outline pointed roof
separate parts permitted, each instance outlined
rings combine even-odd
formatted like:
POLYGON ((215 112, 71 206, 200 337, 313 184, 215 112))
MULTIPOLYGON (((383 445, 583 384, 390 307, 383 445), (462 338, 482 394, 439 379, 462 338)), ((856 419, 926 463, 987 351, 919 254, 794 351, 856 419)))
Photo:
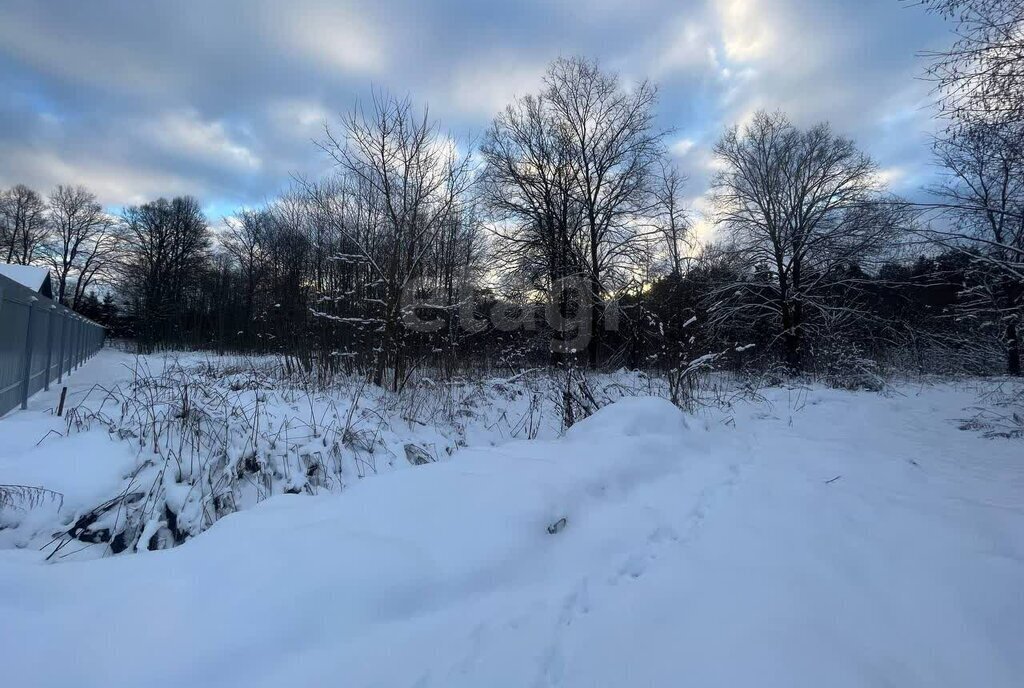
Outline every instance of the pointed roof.
POLYGON ((14 264, 0 264, 0 274, 36 292, 44 292, 49 291, 46 287, 49 280, 50 274, 47 268, 14 264))

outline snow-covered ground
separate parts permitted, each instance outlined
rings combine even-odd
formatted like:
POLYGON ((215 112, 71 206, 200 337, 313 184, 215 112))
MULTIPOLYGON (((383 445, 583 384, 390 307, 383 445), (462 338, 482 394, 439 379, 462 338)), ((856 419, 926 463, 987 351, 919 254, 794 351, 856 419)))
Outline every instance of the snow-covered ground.
MULTIPOLYGON (((686 417, 663 399, 624 398, 576 425, 563 438, 474 441, 445 460, 351 482, 341 494, 279 495, 217 521, 207 531, 175 548, 92 560, 45 563, 35 547, 0 550, 0 678, 9 686, 617 686, 1019 686, 1024 672, 1024 443, 958 429, 979 395, 972 385, 900 386, 884 395, 823 389, 763 391, 764 399, 686 417)), ((96 505, 138 460, 133 442, 113 440, 101 429, 39 439, 65 425, 45 411, 53 406, 53 393, 37 395, 29 410, 0 419, 0 482, 42 485, 66 494, 61 514, 96 505)), ((71 378, 73 395, 114 377, 120 354, 105 352, 71 378)))

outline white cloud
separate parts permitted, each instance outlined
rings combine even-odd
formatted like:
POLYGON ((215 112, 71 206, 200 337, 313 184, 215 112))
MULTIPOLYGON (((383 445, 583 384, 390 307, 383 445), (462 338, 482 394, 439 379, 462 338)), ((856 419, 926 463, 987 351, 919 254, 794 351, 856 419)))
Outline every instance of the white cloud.
POLYGON ((538 91, 547 65, 517 60, 510 57, 466 63, 456 70, 451 82, 450 101, 461 113, 490 117, 498 113, 516 97, 538 91))
POLYGON ((194 111, 180 111, 165 114, 144 125, 146 131, 156 144, 169 152, 182 154, 197 160, 243 171, 257 171, 262 165, 260 158, 245 146, 232 140, 223 123, 216 121, 211 122, 203 121, 194 111))
POLYGON ((775 12, 765 11, 764 3, 759 3, 755 0, 714 0, 714 5, 719 21, 723 46, 728 59, 739 62, 751 62, 768 56, 779 44, 778 29, 774 22, 775 12))
POLYGON ((271 24, 269 31, 280 34, 289 49, 328 68, 344 72, 368 74, 380 73, 387 67, 388 57, 384 49, 387 42, 381 32, 366 16, 348 8, 333 3, 295 8, 288 5, 282 5, 283 16, 274 11, 268 19, 271 24))
POLYGON ((697 143, 692 139, 684 137, 672 142, 669 146, 669 150, 674 156, 683 157, 687 155, 694 147, 697 143))
POLYGON ((697 246, 704 246, 713 243, 718 237, 717 229, 712 221, 703 216, 698 215, 691 221, 691 225, 689 239, 697 246))
POLYGON ((718 59, 709 30, 706 24, 686 18, 675 23, 665 34, 657 40, 658 46, 650 68, 653 77, 659 78, 665 75, 687 70, 705 70, 712 71, 718 68, 718 59))
POLYGON ((121 164, 93 159, 85 160, 64 158, 54 151, 42 151, 29 148, 19 148, 0 152, 5 162, 5 170, 17 170, 17 178, 0 170, 0 188, 23 182, 45 194, 58 183, 71 184, 83 184, 96 194, 99 201, 108 207, 143 203, 161 196, 167 197, 182 194, 197 194, 203 191, 200 184, 166 172, 141 168, 135 164, 121 164))
POLYGON ((714 222, 714 210, 707 192, 688 200, 687 205, 689 212, 691 225, 689 237, 698 247, 714 242, 718 237, 717 229, 714 222))
POLYGON ((923 67, 913 51, 947 44, 948 26, 919 12, 885 3, 854 5, 837 0, 601 0, 599 6, 575 1, 539 3, 522 12, 458 11, 423 0, 401 6, 364 0, 225 0, 219 3, 181 0, 186 7, 137 3, 116 7, 63 0, 0 2, 0 80, 11 87, 0 113, 0 176, 45 188, 71 180, 103 188, 107 198, 141 200, 148 196, 201 191, 213 200, 250 200, 274 193, 292 171, 315 175, 331 164, 309 141, 371 85, 428 102, 443 128, 476 133, 516 95, 537 92, 547 63, 559 54, 592 56, 628 83, 648 77, 661 84, 658 124, 679 132, 669 145, 697 195, 714 172, 709 146, 725 126, 748 119, 756 108, 784 110, 800 127, 825 119, 876 157, 883 168, 904 171, 894 183, 908 189, 928 182, 927 135, 932 126, 927 84, 913 80, 923 67), (15 160, 3 150, 22 150, 15 160))
POLYGON ((887 186, 892 186, 896 185, 907 176, 907 171, 903 168, 899 166, 893 166, 878 170, 877 175, 878 181, 887 186))
POLYGON ((330 121, 331 113, 321 104, 315 101, 299 100, 289 100, 275 103, 269 109, 271 119, 279 130, 287 132, 295 132, 306 138, 312 133, 321 131, 324 124, 330 121))

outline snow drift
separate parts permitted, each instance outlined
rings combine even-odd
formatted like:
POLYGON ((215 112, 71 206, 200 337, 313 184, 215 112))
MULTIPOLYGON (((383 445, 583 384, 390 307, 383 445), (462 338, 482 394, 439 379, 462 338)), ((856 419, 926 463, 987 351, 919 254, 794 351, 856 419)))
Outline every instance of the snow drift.
POLYGON ((567 437, 463 449, 452 459, 356 481, 342 495, 279 495, 219 520, 206 532, 174 549, 47 565, 35 550, 0 550, 0 664, 6 684, 21 686, 510 686, 1015 686, 1024 671, 1024 596, 1024 471, 1018 442, 985 439, 950 422, 972 397, 949 386, 905 390, 893 396, 821 390, 772 390, 765 405, 740 406, 728 413, 686 418, 663 399, 639 398, 616 402, 574 427, 567 437))

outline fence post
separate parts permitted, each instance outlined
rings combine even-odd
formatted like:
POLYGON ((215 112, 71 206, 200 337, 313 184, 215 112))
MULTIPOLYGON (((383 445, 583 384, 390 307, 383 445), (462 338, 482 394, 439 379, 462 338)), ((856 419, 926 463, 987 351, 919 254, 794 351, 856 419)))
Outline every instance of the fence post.
POLYGON ((34 304, 37 299, 36 297, 30 297, 28 307, 28 314, 24 352, 24 365, 21 395, 21 410, 27 409, 27 405, 29 385, 31 374, 32 348, 33 322, 33 316, 34 304))
POLYGON ((66 313, 61 313, 60 316, 61 330, 59 346, 58 371, 58 383, 62 382, 64 373, 65 355, 65 345, 67 325, 67 320, 66 313))
POLYGON ((56 305, 51 304, 48 310, 47 329, 47 340, 46 365, 44 375, 44 391, 48 391, 50 387, 50 377, 52 366, 53 332, 54 322, 54 317, 56 305))
POLYGON ((76 363, 77 320, 77 318, 73 313, 69 313, 69 322, 71 326, 69 334, 69 354, 68 371, 69 375, 74 371, 76 363))
POLYGON ((73 371, 74 363, 74 343, 75 323, 73 314, 69 311, 67 315, 68 317, 68 325, 69 329, 67 343, 67 354, 68 358, 67 365, 67 374, 70 376, 73 371))

